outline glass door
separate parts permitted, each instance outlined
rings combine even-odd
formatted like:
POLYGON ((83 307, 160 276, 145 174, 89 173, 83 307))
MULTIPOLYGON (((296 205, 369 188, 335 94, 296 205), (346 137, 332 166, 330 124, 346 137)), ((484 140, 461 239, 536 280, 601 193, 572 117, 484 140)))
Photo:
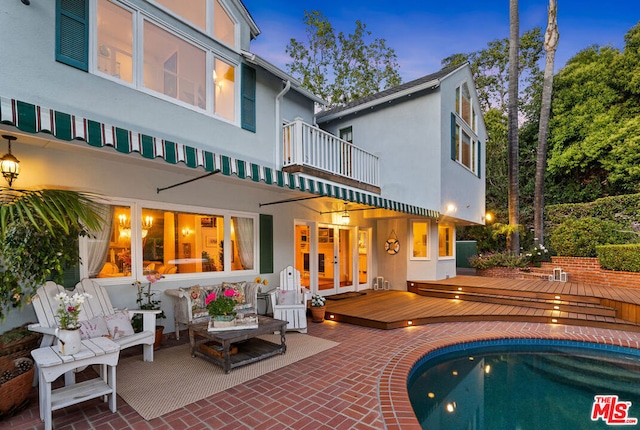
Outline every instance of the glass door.
POLYGON ((318 263, 317 272, 317 281, 318 291, 320 295, 331 295, 354 290, 353 228, 337 226, 320 225, 318 229, 317 259, 318 263))

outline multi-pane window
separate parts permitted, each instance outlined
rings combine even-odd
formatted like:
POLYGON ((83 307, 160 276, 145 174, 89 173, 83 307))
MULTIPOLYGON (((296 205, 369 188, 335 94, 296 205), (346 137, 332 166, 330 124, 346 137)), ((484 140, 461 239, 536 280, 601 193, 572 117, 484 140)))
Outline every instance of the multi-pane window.
POLYGON ((97 39, 97 70, 111 76, 129 83, 133 83, 133 13, 108 1, 103 0, 98 2, 97 39))
POLYGON ((217 39, 230 46, 235 47, 235 32, 236 24, 222 4, 220 0, 154 0, 158 3, 168 9, 180 18, 192 24, 207 34, 212 35, 217 39), (212 29, 207 27, 207 18, 211 15, 212 29))
POLYGON ((217 59, 216 58, 214 66, 213 79, 214 83, 215 105, 215 114, 232 121, 234 117, 235 107, 235 68, 231 65, 224 61, 217 59))
POLYGON ((422 259, 428 259, 428 233, 429 223, 426 221, 411 221, 411 259, 417 260, 422 259))
MULTIPOLYGON (((95 51, 95 70, 110 77, 130 84, 136 87, 211 113, 232 122, 236 120, 236 75, 237 66, 220 58, 210 50, 178 35, 158 22, 150 19, 146 16, 107 0, 97 0, 95 51)), ((185 2, 173 0, 159 0, 158 3, 197 25, 193 11, 205 7, 218 10, 221 31, 226 39, 224 43, 233 43, 228 34, 235 35, 235 26, 218 0, 203 0, 190 2, 187 8, 185 2)))
POLYGON ((256 266, 256 221, 254 217, 223 214, 190 212, 143 207, 139 209, 134 206, 112 206, 105 231, 94 236, 103 239, 90 241, 88 248, 88 269, 90 277, 106 278, 142 275, 146 271, 154 270, 166 276, 171 275, 210 272, 253 271, 256 266))
POLYGON ((149 21, 144 21, 144 39, 143 80, 144 87, 206 110, 206 52, 179 38, 149 21))
POLYGON ((455 89, 455 114, 452 114, 452 159, 463 165, 474 173, 478 172, 479 161, 478 158, 477 115, 474 109, 470 91, 467 83, 464 83, 455 89))
POLYGON ((438 253, 439 257, 454 257, 455 235, 455 230, 454 226, 450 225, 442 224, 438 224, 438 253))

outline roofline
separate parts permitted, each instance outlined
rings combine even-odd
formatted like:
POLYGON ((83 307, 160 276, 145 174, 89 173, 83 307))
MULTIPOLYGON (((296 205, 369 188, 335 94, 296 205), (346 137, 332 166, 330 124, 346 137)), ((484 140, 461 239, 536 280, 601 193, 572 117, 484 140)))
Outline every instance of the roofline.
POLYGON ((368 102, 354 106, 344 110, 340 110, 334 113, 330 113, 325 116, 316 117, 316 123, 323 123, 352 114, 354 114, 365 109, 370 109, 384 103, 388 103, 395 100, 426 89, 435 89, 439 86, 441 81, 447 78, 469 64, 466 61, 465 63, 454 69, 445 76, 431 80, 415 86, 412 86, 403 90, 391 93, 386 96, 374 99, 368 102))
POLYGON ((244 50, 240 51, 245 59, 251 63, 256 65, 264 69, 283 80, 291 83, 291 88, 306 97, 319 104, 326 106, 328 103, 327 101, 314 94, 302 86, 302 83, 276 66, 255 54, 244 50))
POLYGON ((440 83, 439 79, 435 79, 414 87, 408 88, 402 91, 396 92, 381 98, 375 99, 363 104, 358 105, 348 109, 339 111, 338 112, 317 118, 317 122, 320 123, 325 122, 348 115, 356 113, 362 110, 369 109, 381 104, 390 102, 397 99, 425 89, 434 89, 438 87, 440 83))
POLYGON ((251 30, 251 40, 255 39, 261 32, 250 13, 244 4, 242 0, 237 0, 237 3, 240 7, 241 11, 248 22, 251 30))

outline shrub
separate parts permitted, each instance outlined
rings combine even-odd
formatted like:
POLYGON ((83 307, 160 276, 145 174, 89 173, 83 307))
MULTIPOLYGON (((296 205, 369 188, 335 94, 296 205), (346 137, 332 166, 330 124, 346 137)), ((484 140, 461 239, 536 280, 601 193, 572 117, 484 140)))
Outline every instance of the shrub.
POLYGON ((629 244, 625 245, 611 245, 597 246, 596 249, 597 254, 600 265, 603 269, 619 271, 640 272, 640 244, 629 244))
POLYGON ((549 238, 549 242, 552 248, 556 251, 557 255, 563 256, 586 257, 596 257, 596 246, 600 245, 629 243, 637 240, 637 236, 623 231, 624 229, 620 224, 613 222, 591 217, 587 217, 580 219, 568 218, 550 233, 549 238))
POLYGON ((512 253, 489 253, 487 254, 480 254, 469 257, 470 266, 477 269, 486 269, 494 267, 505 267, 510 268, 527 267, 530 259, 524 255, 517 256, 512 253))
POLYGON ((524 254, 529 260, 530 265, 537 267, 541 267, 541 263, 551 261, 548 249, 545 248, 543 244, 538 244, 531 250, 524 253, 524 254))

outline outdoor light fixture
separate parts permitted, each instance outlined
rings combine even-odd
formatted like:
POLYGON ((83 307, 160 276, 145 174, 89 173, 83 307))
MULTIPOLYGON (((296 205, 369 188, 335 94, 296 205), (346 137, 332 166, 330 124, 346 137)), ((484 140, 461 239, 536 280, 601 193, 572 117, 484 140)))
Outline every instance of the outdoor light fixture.
POLYGON ((21 0, 21 1, 23 4, 28 6, 29 4, 30 6, 30 0, 21 0))
POLYGON ((348 211, 347 210, 347 205, 345 202, 344 210, 342 214, 342 224, 346 225, 349 224, 350 220, 350 216, 348 211))
POLYGON ((19 160, 11 153, 11 142, 17 139, 15 136, 9 135, 3 135, 2 137, 8 141, 8 153, 3 156, 0 160, 0 169, 5 179, 11 188, 13 182, 18 176, 20 172, 19 160))

